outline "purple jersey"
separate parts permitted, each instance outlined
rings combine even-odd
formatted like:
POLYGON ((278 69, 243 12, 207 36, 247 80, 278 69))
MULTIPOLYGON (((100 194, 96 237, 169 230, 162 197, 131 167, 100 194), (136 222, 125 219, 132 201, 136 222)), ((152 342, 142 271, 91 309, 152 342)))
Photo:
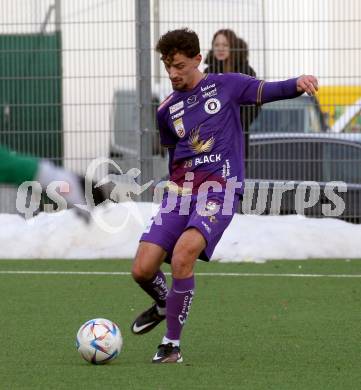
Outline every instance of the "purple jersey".
POLYGON ((189 91, 174 91, 158 108, 157 118, 160 132, 161 144, 166 147, 175 148, 171 171, 170 180, 179 186, 183 186, 186 172, 194 172, 193 193, 196 193, 200 185, 206 181, 215 181, 220 183, 224 189, 228 178, 237 177, 237 182, 242 183, 244 179, 244 170, 243 157, 244 151, 242 130, 239 109, 240 105, 258 104, 268 101, 289 97, 290 93, 292 97, 297 95, 294 79, 273 86, 279 96, 272 95, 268 97, 263 89, 265 84, 278 84, 276 83, 268 83, 246 75, 237 73, 228 73, 224 74, 207 74, 198 84, 195 88, 189 91), (284 84, 291 81, 290 85, 284 84))

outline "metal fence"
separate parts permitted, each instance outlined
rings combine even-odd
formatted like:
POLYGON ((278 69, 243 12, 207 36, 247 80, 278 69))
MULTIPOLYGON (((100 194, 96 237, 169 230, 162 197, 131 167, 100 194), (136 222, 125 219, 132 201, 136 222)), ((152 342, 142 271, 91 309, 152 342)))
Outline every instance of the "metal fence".
MULTIPOLYGON (((212 36, 219 29, 230 28, 248 44, 249 62, 259 78, 270 80, 282 79, 308 73, 317 74, 321 86, 317 101, 300 101, 296 108, 291 102, 265 107, 251 127, 251 133, 288 132, 361 132, 361 3, 357 0, 306 0, 299 2, 288 0, 119 0, 2 0, 0 6, 0 80, 1 98, 0 121, 0 142, 16 150, 51 159, 83 175, 92 159, 102 156, 114 159, 125 173, 132 166, 142 170, 142 183, 151 178, 157 180, 167 175, 167 159, 159 145, 155 117, 156 106, 171 92, 169 81, 154 47, 160 35, 169 30, 187 26, 199 34, 202 55, 205 60, 211 47, 212 36)), ((262 176, 260 148, 252 137, 248 164, 250 175, 262 176)), ((12 212, 11 199, 15 198, 11 189, 0 191, 0 212, 12 212)), ((361 158, 356 154, 350 160, 347 149, 337 157, 341 161, 348 160, 347 166, 352 172, 360 166, 361 158)), ((287 166, 290 161, 279 155, 281 146, 277 146, 271 158, 287 166)), ((316 160, 335 161, 337 153, 326 158, 328 152, 321 151, 316 160)), ((301 172, 309 169, 309 160, 299 167, 301 172)), ((330 164, 325 164, 325 173, 330 172, 330 164)), ((110 168, 105 166, 99 176, 110 168)), ((282 179, 276 175, 267 178, 282 179)), ((302 174, 295 178, 302 180, 302 174)))

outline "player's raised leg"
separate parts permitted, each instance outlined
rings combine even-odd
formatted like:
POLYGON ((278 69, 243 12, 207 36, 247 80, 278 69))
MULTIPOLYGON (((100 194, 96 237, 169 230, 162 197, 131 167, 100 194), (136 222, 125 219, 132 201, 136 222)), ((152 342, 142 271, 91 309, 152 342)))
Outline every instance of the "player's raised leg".
POLYGON ((195 228, 189 228, 180 237, 177 242, 174 249, 171 264, 173 281, 172 287, 167 296, 166 304, 167 310, 166 314, 167 324, 167 331, 157 352, 153 359, 153 363, 169 363, 182 362, 182 358, 180 350, 180 336, 188 315, 194 295, 195 283, 193 270, 196 261, 200 254, 206 246, 206 241, 202 234, 195 228))
POLYGON ((168 292, 165 275, 163 273, 160 269, 160 267, 165 258, 166 254, 165 250, 156 244, 148 242, 140 242, 136 256, 132 268, 132 275, 134 279, 138 284, 149 296, 153 298, 155 302, 150 308, 139 315, 132 324, 131 329, 134 334, 143 334, 148 332, 165 319, 166 303, 166 299, 168 292))

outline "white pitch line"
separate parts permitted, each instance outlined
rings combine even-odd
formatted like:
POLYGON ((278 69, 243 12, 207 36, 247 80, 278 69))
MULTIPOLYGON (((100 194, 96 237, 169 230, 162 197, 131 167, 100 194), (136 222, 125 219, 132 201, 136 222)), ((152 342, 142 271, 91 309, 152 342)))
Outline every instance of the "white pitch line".
MULTIPOLYGON (((207 273, 202 272, 194 274, 197 276, 203 276, 226 277, 283 277, 306 278, 361 278, 361 274, 301 274, 287 273, 283 274, 277 273, 219 273, 213 272, 207 273)), ((87 275, 110 276, 129 276, 132 274, 129 272, 123 272, 89 271, 38 271, 24 270, 20 271, 12 270, 0 270, 0 275, 3 274, 15 275, 19 274, 30 275, 87 275)), ((169 273, 164 273, 167 275, 172 275, 169 273)))

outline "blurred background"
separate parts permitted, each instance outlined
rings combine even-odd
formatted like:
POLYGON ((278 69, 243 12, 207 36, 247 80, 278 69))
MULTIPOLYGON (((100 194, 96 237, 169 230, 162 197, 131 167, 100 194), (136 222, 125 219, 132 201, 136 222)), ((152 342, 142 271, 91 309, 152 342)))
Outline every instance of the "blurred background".
MULTIPOLYGON (((0 6, 0 143, 15 150, 47 158, 80 174, 84 174, 89 163, 96 157, 114 158, 124 172, 134 167, 141 169, 140 182, 163 179, 167 174, 167 156, 160 147, 155 119, 156 106, 171 92, 169 81, 154 47, 160 35, 171 29, 189 27, 199 34, 202 55, 205 60, 211 48, 214 33, 220 29, 231 29, 248 45, 248 62, 259 78, 270 81, 293 77, 303 74, 314 74, 319 78, 320 89, 315 99, 304 96, 298 99, 264 106, 250 117, 246 131, 250 133, 248 144, 247 177, 258 183, 263 180, 315 181, 323 185, 330 180, 341 180, 351 185, 344 216, 356 219, 361 215, 361 137, 361 2, 357 0, 305 0, 301 2, 289 0, 52 0, 2 0, 0 6)), ((16 188, 0 186, 0 212, 15 212, 16 188)), ((293 213, 292 193, 282 206, 284 213, 293 213)), ((315 206, 309 213, 318 217, 321 211, 315 206)), ((99 178, 112 168, 104 166, 99 178)), ((143 200, 151 200, 151 194, 145 194, 143 200)), ((202 62, 201 70, 210 65, 202 62)))

